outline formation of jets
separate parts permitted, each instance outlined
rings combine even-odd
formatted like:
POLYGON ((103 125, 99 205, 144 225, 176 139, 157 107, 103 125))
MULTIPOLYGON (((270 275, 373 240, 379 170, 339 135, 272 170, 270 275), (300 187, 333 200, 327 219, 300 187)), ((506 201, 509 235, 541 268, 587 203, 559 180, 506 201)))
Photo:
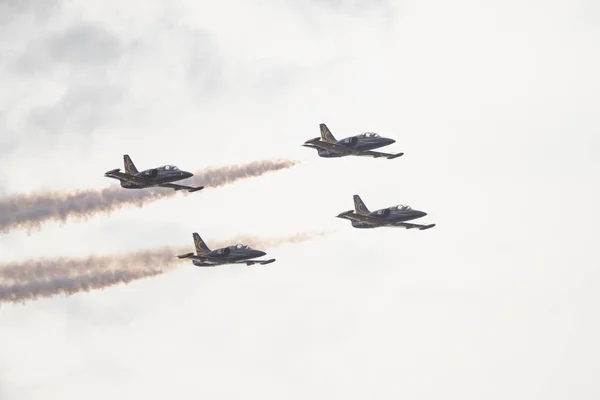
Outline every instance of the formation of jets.
MULTIPOLYGON (((306 141, 303 146, 316 149, 319 156, 325 158, 336 158, 348 156, 357 156, 393 159, 401 156, 405 153, 386 153, 373 150, 395 143, 394 139, 383 137, 373 132, 367 132, 337 140, 323 122, 320 126, 321 136, 306 141)), ((426 212, 414 209, 406 205, 396 205, 376 210, 371 212, 362 200, 359 195, 354 195, 354 210, 348 210, 337 215, 338 218, 350 220, 352 227, 362 229, 370 229, 382 227, 395 227, 424 230, 432 228, 435 224, 423 225, 407 222, 426 216, 426 212)), ((120 172, 119 168, 107 171, 105 177, 117 179, 122 187, 128 189, 140 189, 152 187, 162 187, 193 192, 201 190, 204 186, 194 187, 173 183, 193 176, 191 172, 183 171, 172 165, 167 165, 138 172, 129 155, 125 154, 123 158, 125 172, 120 172)), ((256 259, 267 254, 263 251, 254 249, 244 244, 235 244, 225 247, 212 250, 207 246, 198 233, 194 232, 193 237, 196 251, 176 256, 181 259, 191 259, 194 266, 202 267, 213 267, 229 264, 264 265, 274 262, 276 259, 256 259)))
MULTIPOLYGON (((368 132, 338 140, 333 135, 325 123, 321 123, 320 128, 321 136, 306 141, 303 146, 316 149, 320 157, 327 158, 335 158, 353 155, 377 158, 384 157, 388 159, 392 159, 402 156, 403 152, 392 154, 372 150, 393 144, 395 140, 383 137, 373 132, 368 132)), ((405 222, 428 215, 425 212, 413 209, 406 205, 396 205, 371 212, 358 195, 354 195, 354 201, 355 209, 340 213, 337 217, 349 220, 354 228, 365 229, 384 227, 401 227, 407 229, 415 229, 423 230, 432 228, 436 224, 423 225, 405 222)))

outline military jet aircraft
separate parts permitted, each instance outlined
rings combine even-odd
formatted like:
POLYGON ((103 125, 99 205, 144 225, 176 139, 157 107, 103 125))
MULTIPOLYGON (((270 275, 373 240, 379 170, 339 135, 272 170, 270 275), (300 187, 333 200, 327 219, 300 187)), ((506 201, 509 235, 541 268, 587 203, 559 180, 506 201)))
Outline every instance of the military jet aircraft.
POLYGON ((226 247, 213 250, 209 249, 197 232, 193 233, 193 237, 197 254, 192 253, 188 253, 176 256, 181 259, 188 258, 193 259, 193 265, 200 267, 213 267, 228 264, 244 264, 248 265, 259 264, 263 265, 271 263, 276 259, 262 260, 254 260, 254 258, 263 256, 267 253, 254 249, 247 245, 241 244, 237 244, 226 247))
POLYGON ((320 124, 321 137, 314 138, 306 141, 303 146, 317 149, 319 157, 330 158, 343 157, 348 155, 363 156, 368 156, 376 158, 384 157, 388 159, 393 159, 401 156, 405 153, 396 153, 396 154, 373 151, 371 150, 395 143, 394 139, 382 137, 376 133, 368 132, 338 140, 332 134, 326 125, 324 123, 320 124))
POLYGON ((107 177, 119 180, 122 187, 128 189, 139 189, 157 186, 171 188, 177 191, 185 189, 189 192, 194 192, 203 189, 204 186, 195 187, 176 184, 170 182, 182 180, 194 176, 189 172, 180 170, 175 166, 171 165, 167 165, 156 168, 146 170, 139 172, 132 161, 128 154, 123 155, 125 171, 123 174, 119 168, 105 172, 105 177, 107 177))
POLYGON ((354 201, 355 209, 340 213, 337 217, 350 220, 353 227, 358 228, 398 227, 423 230, 432 228, 436 224, 422 225, 405 222, 411 220, 422 217, 428 214, 418 210, 414 210, 410 207, 406 205, 398 205, 378 210, 371 212, 362 200, 359 195, 353 195, 354 201))

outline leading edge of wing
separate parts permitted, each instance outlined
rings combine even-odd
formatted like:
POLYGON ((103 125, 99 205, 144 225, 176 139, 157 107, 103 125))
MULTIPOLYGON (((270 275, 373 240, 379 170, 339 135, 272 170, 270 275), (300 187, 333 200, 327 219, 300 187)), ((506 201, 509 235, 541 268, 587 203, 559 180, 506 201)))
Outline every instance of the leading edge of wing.
POLYGON ((364 150, 366 151, 361 151, 355 155, 360 156, 370 156, 375 158, 379 158, 384 157, 388 159, 392 159, 400 157, 405 154, 403 152, 397 153, 387 153, 368 150, 364 150))
POLYGON ((426 230, 432 228, 436 226, 436 224, 432 224, 424 225, 410 223, 404 222, 400 222, 393 224, 387 226, 394 227, 402 227, 406 229, 413 229, 426 230))
POLYGON ((276 261, 276 259, 269 259, 267 260, 243 260, 232 262, 230 263, 233 264, 245 264, 249 266, 255 264, 265 265, 268 264, 272 263, 276 261))

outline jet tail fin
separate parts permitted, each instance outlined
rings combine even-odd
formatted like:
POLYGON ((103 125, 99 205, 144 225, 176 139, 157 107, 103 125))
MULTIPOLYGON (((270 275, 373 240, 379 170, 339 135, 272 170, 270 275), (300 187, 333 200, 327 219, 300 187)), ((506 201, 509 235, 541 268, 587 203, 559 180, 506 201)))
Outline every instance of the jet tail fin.
POLYGON ((133 174, 137 174, 139 172, 128 154, 123 155, 123 156, 125 171, 127 173, 133 174))
POLYGON ((359 195, 354 195, 353 198, 354 200, 355 210, 357 214, 369 214, 370 212, 369 210, 365 204, 362 200, 359 195))
POLYGON ((321 137, 323 141, 331 143, 336 143, 337 141, 336 139, 326 125, 327 124, 321 123, 320 126, 321 137))
POLYGON ((200 255, 205 254, 211 251, 199 235, 198 233, 194 232, 193 237, 196 249, 197 254, 200 255))

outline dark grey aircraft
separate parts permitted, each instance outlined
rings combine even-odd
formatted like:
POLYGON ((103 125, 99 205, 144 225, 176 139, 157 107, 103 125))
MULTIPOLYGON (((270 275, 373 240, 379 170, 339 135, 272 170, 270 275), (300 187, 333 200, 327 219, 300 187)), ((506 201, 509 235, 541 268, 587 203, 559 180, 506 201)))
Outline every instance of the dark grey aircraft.
POLYGON ((376 158, 384 157, 388 159, 393 159, 401 156, 405 153, 396 153, 396 154, 373 151, 371 150, 395 143, 394 139, 382 137, 376 133, 368 132, 338 140, 337 141, 324 123, 320 124, 321 137, 311 139, 306 141, 303 146, 317 149, 319 157, 330 158, 343 157, 348 155, 363 156, 368 156, 376 158))
POLYGON ((128 154, 123 155, 125 173, 121 172, 119 168, 105 172, 105 177, 107 177, 119 180, 122 187, 129 189, 139 189, 157 186, 171 188, 175 190, 180 190, 185 189, 189 192, 194 192, 203 189, 203 186, 195 187, 188 186, 171 183, 172 182, 188 178, 194 175, 189 172, 180 170, 175 166, 171 165, 167 165, 156 168, 145 170, 139 173, 128 154))
POLYGON ((423 230, 432 228, 436 224, 423 225, 408 223, 407 221, 422 217, 428 214, 418 210, 414 210, 410 207, 406 205, 398 205, 378 210, 371 212, 366 206, 362 200, 358 195, 354 195, 354 201, 355 209, 340 213, 337 217, 350 220, 353 227, 358 228, 398 227, 409 229, 416 229, 423 230))
POLYGON ((254 249, 247 245, 241 244, 237 244, 211 251, 201 238, 198 233, 193 233, 193 237, 197 254, 191 253, 176 256, 181 259, 185 258, 189 258, 193 259, 193 265, 201 267, 212 267, 227 264, 244 264, 248 265, 259 264, 263 265, 271 263, 276 259, 262 260, 253 260, 266 254, 262 251, 254 249))

